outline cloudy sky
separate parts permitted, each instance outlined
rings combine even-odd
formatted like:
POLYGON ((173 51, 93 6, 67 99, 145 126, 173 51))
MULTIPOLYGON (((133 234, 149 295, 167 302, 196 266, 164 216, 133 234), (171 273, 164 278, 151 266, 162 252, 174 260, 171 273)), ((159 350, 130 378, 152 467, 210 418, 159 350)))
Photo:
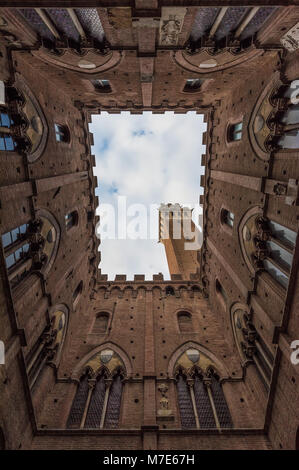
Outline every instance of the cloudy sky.
MULTIPOLYGON (((124 238, 120 225, 116 223, 115 230, 116 240, 103 239, 100 247, 102 260, 100 266, 103 274, 108 274, 108 278, 112 280, 116 274, 127 274, 127 279, 133 279, 134 274, 145 274, 146 279, 151 279, 153 274, 163 273, 165 279, 170 279, 163 245, 158 242, 158 212, 153 205, 151 223, 150 222, 150 205, 165 203, 178 203, 192 207, 197 204, 201 193, 200 177, 204 170, 201 166, 201 156, 205 151, 205 147, 202 143, 202 135, 206 128, 202 115, 191 112, 184 115, 168 112, 163 115, 154 115, 148 111, 141 115, 131 115, 127 112, 114 115, 104 113, 93 116, 90 130, 94 135, 94 144, 92 151, 96 157, 96 167, 93 172, 98 178, 98 187, 95 193, 99 196, 100 206, 103 206, 101 217, 103 230, 107 231, 109 219, 104 204, 110 204, 114 207, 116 218, 120 213, 118 209, 126 204, 127 214, 123 211, 129 225, 129 236, 147 236, 148 239, 119 239, 119 234, 124 238)), ((113 227, 110 223, 110 234, 113 227)))

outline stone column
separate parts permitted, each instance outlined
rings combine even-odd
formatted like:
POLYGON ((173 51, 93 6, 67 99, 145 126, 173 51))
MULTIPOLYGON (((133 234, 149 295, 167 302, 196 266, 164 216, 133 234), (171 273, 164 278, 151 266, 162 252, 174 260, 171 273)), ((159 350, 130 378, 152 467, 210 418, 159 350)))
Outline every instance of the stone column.
POLYGON ((156 432, 158 428, 156 424, 156 384, 155 361, 154 327, 152 303, 152 291, 148 290, 146 292, 145 321, 144 358, 144 407, 143 424, 142 428, 143 432, 143 448, 148 450, 157 448, 157 439, 156 432))

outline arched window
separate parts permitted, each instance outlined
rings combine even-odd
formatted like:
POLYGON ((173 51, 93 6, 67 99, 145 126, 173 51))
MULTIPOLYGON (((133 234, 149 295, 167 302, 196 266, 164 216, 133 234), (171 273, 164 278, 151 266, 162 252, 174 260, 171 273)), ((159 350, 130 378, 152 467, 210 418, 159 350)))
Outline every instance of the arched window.
POLYGON ((55 123, 54 124, 55 133, 56 141, 59 142, 69 142, 70 138, 70 136, 68 128, 66 125, 62 125, 55 123))
POLYGON ((234 335, 240 355, 242 359, 254 363, 261 380, 263 383, 267 391, 269 391, 274 361, 274 357, 272 353, 261 336, 256 330, 250 319, 250 314, 237 303, 232 310, 232 324, 234 335))
POLYGON ((190 394, 189 387, 187 383, 187 378, 181 371, 177 376, 177 390, 178 402, 180 413, 181 422, 182 428, 195 428, 196 426, 195 418, 194 413, 193 406, 190 394))
POLYGON ((55 339, 56 335, 50 328, 48 325, 44 330, 42 334, 33 347, 25 359, 29 385, 32 390, 41 374, 43 369, 48 360, 52 359, 55 354, 55 348, 53 348, 53 343, 55 339))
POLYGON ((278 146, 284 149, 299 149, 299 104, 292 104, 292 95, 297 96, 296 88, 292 88, 290 85, 286 87, 282 87, 282 93, 283 97, 287 99, 287 103, 285 111, 278 113, 278 117, 280 124, 277 128, 278 132, 282 135, 278 141, 278 146))
POLYGON ((11 127, 14 123, 13 121, 6 110, 4 110, 0 112, 0 151, 14 151, 16 146, 16 144, 12 136, 11 127))
POLYGON ((106 334, 107 332, 109 320, 109 313, 105 312, 102 312, 97 314, 95 321, 93 326, 92 333, 97 334, 106 334))
POLYGON ((177 314, 178 319, 178 323, 179 329, 181 333, 191 332, 192 330, 192 316, 189 312, 185 311, 182 311, 177 314))
POLYGON ((81 295, 83 288, 83 281, 81 280, 79 284, 77 286, 73 293, 73 297, 72 295, 73 301, 73 307, 74 309, 77 304, 81 295))
POLYGON ((263 217, 256 213, 244 220, 240 226, 241 245, 243 254, 246 262, 250 270, 257 270, 262 269, 268 272, 274 280, 278 282, 282 287, 287 288, 292 265, 294 249, 296 241, 297 233, 283 226, 276 222, 263 217))
POLYGON ((77 225, 78 225, 78 219, 79 219, 77 211, 73 211, 71 212, 66 214, 65 217, 65 222, 66 230, 68 231, 73 227, 77 225))
POLYGON ((175 293, 173 287, 169 286, 167 286, 165 292, 167 296, 174 295, 175 295, 175 293))
POLYGON ((200 89, 203 82, 203 80, 199 79, 187 79, 183 90, 185 92, 196 92, 200 89))
POLYGON ((99 428, 104 426, 101 426, 106 393, 105 374, 101 372, 97 377, 92 385, 93 389, 91 395, 90 402, 88 410, 84 424, 84 428, 99 428))
POLYGON ((230 414, 221 385, 219 382, 219 378, 212 368, 209 368, 205 374, 199 369, 195 367, 188 377, 180 370, 176 376, 177 384, 178 401, 182 428, 199 428, 203 429, 214 428, 232 428, 232 422, 230 414))
POLYGON ((36 212, 37 218, 19 226, 1 235, 9 281, 14 288, 19 282, 25 278, 30 271, 34 270, 43 272, 44 274, 48 272, 52 265, 58 248, 59 236, 59 227, 53 216, 45 210, 40 210, 36 212))
POLYGON ((90 374, 86 373, 81 377, 71 409, 67 423, 67 428, 83 428, 88 429, 117 428, 119 424, 123 384, 123 375, 120 370, 116 371, 111 379, 105 370, 101 369, 94 379, 90 374))
POLYGON ((226 224, 228 227, 232 229, 234 225, 234 213, 231 212, 225 209, 222 209, 221 212, 221 222, 222 224, 226 224))
POLYGON ((227 137, 228 142, 240 141, 242 139, 242 135, 243 123, 241 120, 241 122, 235 123, 228 126, 227 137))
POLYGON ((30 242, 28 238, 28 231, 29 223, 26 223, 7 232, 2 235, 2 244, 4 251, 6 266, 8 273, 8 277, 13 286, 22 280, 28 273, 32 265, 32 261, 29 255, 30 247, 30 242))
POLYGON ((122 379, 122 374, 118 373, 113 379, 112 386, 111 384, 110 391, 108 401, 106 414, 105 419, 105 428, 117 428, 119 420, 121 404, 122 390, 123 386, 122 379))
POLYGON ((73 401, 70 413, 68 419, 67 424, 67 428, 78 428, 83 427, 82 419, 85 408, 85 406, 89 392, 90 387, 89 386, 87 372, 81 378, 77 389, 75 397, 73 401))
POLYGON ((96 80, 91 80, 91 82, 93 85, 96 91, 98 91, 102 93, 111 93, 112 91, 112 89, 109 80, 105 79, 99 80, 101 79, 94 79, 96 80))

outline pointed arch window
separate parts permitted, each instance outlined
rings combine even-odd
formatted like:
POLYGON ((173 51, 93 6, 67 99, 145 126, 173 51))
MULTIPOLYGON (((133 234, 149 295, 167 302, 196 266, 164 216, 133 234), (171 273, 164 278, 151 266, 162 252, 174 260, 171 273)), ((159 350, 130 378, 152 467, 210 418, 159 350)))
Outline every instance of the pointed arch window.
POLYGON ((67 424, 67 428, 80 428, 85 408, 85 405, 87 401, 89 390, 88 374, 86 372, 81 378, 77 388, 76 394, 72 404, 71 410, 68 419, 67 424))
POLYGON ((296 232, 276 222, 257 214, 253 214, 240 226, 241 244, 244 257, 247 264, 250 270, 257 270, 261 269, 265 271, 277 282, 284 288, 287 288, 291 271, 293 260, 293 255, 297 236, 296 232))
POLYGON ((250 318, 252 316, 237 304, 232 311, 232 322, 233 330, 238 349, 242 359, 255 364, 259 376, 267 391, 269 390, 274 362, 274 357, 272 353, 261 336, 257 331, 250 318))
POLYGON ((114 375, 110 378, 106 371, 103 368, 94 379, 88 371, 82 377, 78 385, 77 391, 71 408, 67 423, 67 428, 83 428, 88 429, 117 428, 119 424, 123 385, 123 375, 121 371, 116 371, 114 375))
POLYGON ((188 378, 180 371, 177 376, 177 387, 179 410, 180 408, 181 423, 183 428, 199 428, 203 429, 214 428, 232 428, 232 421, 219 378, 212 368, 205 374, 196 369, 188 378))
POLYGON ((1 235, 2 244, 4 251, 5 261, 9 280, 13 288, 29 274, 33 270, 40 271, 44 273, 49 271, 53 264, 55 256, 57 252, 60 234, 58 224, 52 215, 46 211, 37 211, 37 218, 21 225, 1 235))
POLYGON ((64 324, 60 330, 53 330, 51 325, 46 327, 41 335, 25 359, 28 378, 30 388, 33 389, 38 380, 41 375, 44 368, 48 361, 52 360, 57 352, 59 344, 57 337, 59 338, 59 332, 63 330, 64 324))
POLYGON ((178 324, 180 332, 183 333, 191 332, 192 330, 192 316, 189 312, 185 311, 181 311, 177 314, 178 320, 178 324))
POLYGON ((188 384, 187 381, 187 377, 180 371, 177 377, 177 389, 178 403, 180 412, 181 424, 183 428, 195 428, 196 426, 193 404, 192 402, 188 384))

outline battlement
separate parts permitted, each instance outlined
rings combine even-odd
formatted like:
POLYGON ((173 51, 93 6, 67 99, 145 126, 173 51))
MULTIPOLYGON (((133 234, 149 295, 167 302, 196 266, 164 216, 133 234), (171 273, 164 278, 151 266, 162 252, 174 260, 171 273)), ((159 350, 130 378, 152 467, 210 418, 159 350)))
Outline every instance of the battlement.
POLYGON ((126 283, 130 284, 135 283, 143 283, 162 282, 165 284, 176 282, 188 282, 192 281, 195 282, 199 282, 199 273, 191 273, 188 280, 182 278, 182 274, 171 274, 171 280, 165 280, 162 273, 157 274, 153 274, 151 280, 146 280, 144 274, 135 274, 133 280, 127 279, 127 274, 116 274, 113 280, 108 280, 108 274, 102 274, 100 270, 97 277, 97 283, 126 283))

